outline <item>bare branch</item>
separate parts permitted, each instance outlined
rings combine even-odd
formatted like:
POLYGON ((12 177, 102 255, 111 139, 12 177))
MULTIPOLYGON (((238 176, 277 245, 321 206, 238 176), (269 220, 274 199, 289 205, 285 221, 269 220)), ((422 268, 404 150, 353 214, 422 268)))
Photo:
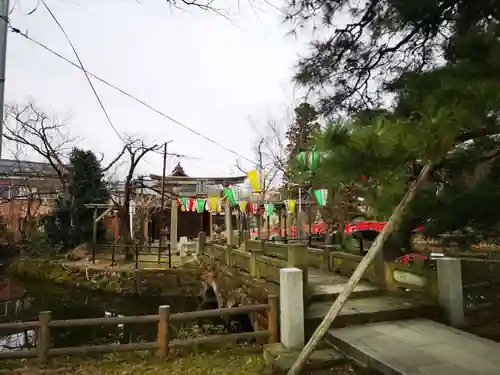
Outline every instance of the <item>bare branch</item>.
POLYGON ((68 135, 68 131, 65 129, 66 123, 60 120, 56 117, 50 118, 42 111, 30 103, 24 106, 10 105, 5 105, 4 131, 3 135, 6 139, 15 143, 18 150, 24 149, 33 151, 44 159, 52 168, 59 178, 62 184, 66 187, 67 162, 67 155, 75 143, 76 139, 68 135))
MULTIPOLYGON (((121 158, 122 158, 126 151, 128 145, 126 144, 122 149, 118 155, 109 163, 106 167, 102 168, 102 172, 105 173, 109 171, 112 167, 116 165, 121 158)), ((102 160, 101 158, 100 163, 102 160)))

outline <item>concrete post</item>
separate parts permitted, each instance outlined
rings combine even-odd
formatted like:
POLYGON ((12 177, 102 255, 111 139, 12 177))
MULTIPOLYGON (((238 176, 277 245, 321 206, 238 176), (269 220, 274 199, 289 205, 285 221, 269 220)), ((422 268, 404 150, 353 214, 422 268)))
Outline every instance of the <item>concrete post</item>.
POLYGON ((304 325, 304 302, 302 297, 303 293, 303 277, 302 270, 295 268, 285 268, 280 270, 280 332, 281 342, 286 349, 291 350, 299 349, 303 348, 305 340, 304 325))
POLYGON ((289 267, 297 268, 302 270, 303 282, 304 298, 307 290, 308 274, 308 250, 306 244, 302 243, 297 243, 293 244, 289 244, 287 249, 288 251, 288 258, 287 262, 289 267))
POLYGON ((437 260, 437 278, 439 302, 445 313, 450 324, 454 326, 461 326, 465 324, 465 320, 463 294, 462 274, 461 259, 445 258, 441 258, 437 260))
POLYGON ((172 199, 171 202, 171 218, 170 239, 170 247, 172 251, 173 251, 177 250, 177 246, 178 238, 177 239, 178 231, 178 203, 176 199, 172 199))
POLYGON ((233 236, 232 223, 232 212, 230 204, 229 199, 225 199, 224 202, 225 221, 226 231, 226 236, 227 244, 230 245, 234 244, 233 236))

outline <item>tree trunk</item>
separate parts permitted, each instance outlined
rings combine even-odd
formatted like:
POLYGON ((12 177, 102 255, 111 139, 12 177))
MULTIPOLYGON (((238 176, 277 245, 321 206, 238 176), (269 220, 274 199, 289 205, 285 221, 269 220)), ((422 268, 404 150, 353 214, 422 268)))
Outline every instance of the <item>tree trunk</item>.
POLYGON ((318 327, 307 344, 303 349, 287 374, 288 375, 298 375, 309 357, 325 334, 345 304, 348 298, 357 285, 368 268, 383 248, 388 238, 395 229, 402 218, 405 210, 416 195, 426 182, 431 174, 434 164, 429 161, 423 169, 411 187, 393 212, 389 221, 383 230, 378 236, 371 246, 368 252, 364 257, 352 275, 342 291, 333 304, 322 322, 318 327))
POLYGON ((130 216, 128 204, 121 207, 119 217, 120 232, 122 240, 124 246, 123 251, 125 255, 125 260, 129 261, 133 260, 132 241, 130 231, 130 216))

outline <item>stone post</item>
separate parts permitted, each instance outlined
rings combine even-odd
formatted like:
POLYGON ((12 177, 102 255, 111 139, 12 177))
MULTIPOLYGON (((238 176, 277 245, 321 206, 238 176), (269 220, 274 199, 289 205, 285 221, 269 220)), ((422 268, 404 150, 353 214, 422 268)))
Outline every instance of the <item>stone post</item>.
POLYGON ((225 199, 224 202, 225 221, 226 231, 226 236, 227 244, 231 246, 234 242, 233 238, 232 221, 232 212, 229 199, 225 199))
POLYGON ((242 237, 243 236, 241 244, 244 251, 249 251, 248 246, 249 236, 249 232, 248 230, 244 230, 242 233, 242 237))
POLYGON ((202 231, 200 231, 198 236, 198 240, 196 254, 197 259, 201 259, 201 257, 203 254, 205 247, 206 237, 206 233, 202 231))
POLYGON ((445 258, 439 258, 437 261, 437 278, 439 302, 445 313, 450 324, 454 326, 461 326, 465 324, 465 320, 463 294, 462 273, 461 259, 445 258))
POLYGON ((188 242, 189 242, 187 237, 181 237, 179 243, 178 248, 179 246, 179 256, 181 262, 182 260, 186 254, 188 242))
POLYGON ((308 274, 307 270, 308 266, 308 252, 306 244, 302 243, 297 243, 293 244, 288 244, 288 267, 294 267, 302 270, 304 297, 307 290, 307 286, 308 274))
POLYGON ((303 274, 302 270, 295 268, 285 268, 280 270, 280 332, 281 342, 287 350, 292 350, 301 349, 304 345, 305 338, 304 327, 304 302, 302 297, 303 293, 303 274))
POLYGON ((225 252, 225 262, 226 266, 231 267, 231 254, 233 247, 230 245, 226 245, 225 252))
POLYGON ((171 218, 170 239, 170 245, 171 251, 173 251, 177 250, 177 241, 178 241, 177 237, 178 231, 177 232, 178 216, 178 203, 176 199, 172 199, 171 202, 171 218))

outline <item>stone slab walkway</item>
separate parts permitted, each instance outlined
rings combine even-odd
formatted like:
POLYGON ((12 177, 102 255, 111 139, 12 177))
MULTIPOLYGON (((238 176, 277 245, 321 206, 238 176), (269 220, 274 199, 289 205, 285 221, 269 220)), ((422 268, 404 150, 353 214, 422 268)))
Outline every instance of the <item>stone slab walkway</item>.
POLYGON ((423 319, 412 319, 389 322, 374 323, 329 330, 326 340, 341 351, 365 365, 373 368, 386 375, 443 375, 447 374, 460 375, 500 375, 500 344, 432 321, 423 319))

